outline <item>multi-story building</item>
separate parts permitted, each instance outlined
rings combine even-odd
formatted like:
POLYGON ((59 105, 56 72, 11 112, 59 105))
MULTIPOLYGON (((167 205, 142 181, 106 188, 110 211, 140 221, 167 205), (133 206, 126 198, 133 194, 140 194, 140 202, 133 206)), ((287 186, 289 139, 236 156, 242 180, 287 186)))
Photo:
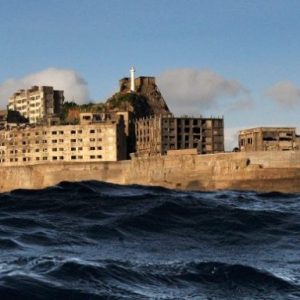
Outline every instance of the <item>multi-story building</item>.
POLYGON ((224 152, 224 123, 223 118, 213 118, 175 117, 171 115, 161 115, 152 117, 141 119, 136 122, 136 151, 138 156, 158 154, 166 154, 168 150, 189 149, 196 148, 199 154, 204 154, 224 152))
POLYGON ((61 112, 61 107, 63 103, 64 99, 64 91, 55 90, 50 86, 34 86, 29 89, 25 90, 20 90, 13 94, 13 96, 9 98, 8 110, 19 111, 21 115, 28 119, 29 123, 33 124, 36 123, 45 123, 45 119, 61 112))
POLYGON ((37 126, 14 127, 9 130, 0 130, 0 166, 28 165, 48 163, 57 161, 64 162, 86 162, 109 161, 116 161, 126 159, 126 138, 124 128, 124 122, 122 117, 115 120, 99 120, 95 122, 90 122, 78 125, 37 126))
POLYGON ((257 128, 247 129, 239 131, 239 150, 242 151, 276 151, 299 150, 298 139, 296 133, 296 128, 292 127, 259 127, 257 128))
POLYGON ((0 129, 5 127, 6 124, 7 112, 6 110, 0 110, 0 129))

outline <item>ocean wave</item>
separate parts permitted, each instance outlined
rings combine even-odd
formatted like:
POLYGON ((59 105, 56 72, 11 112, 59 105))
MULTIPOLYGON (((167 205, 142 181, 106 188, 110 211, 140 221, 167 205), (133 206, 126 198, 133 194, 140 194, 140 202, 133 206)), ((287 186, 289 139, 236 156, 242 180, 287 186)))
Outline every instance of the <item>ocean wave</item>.
POLYGON ((101 261, 88 262, 76 259, 58 260, 51 258, 44 258, 34 262, 30 261, 31 265, 27 272, 14 271, 0 277, 0 290, 1 296, 13 296, 20 300, 21 294, 24 299, 46 299, 66 297, 65 299, 105 299, 105 297, 112 297, 112 299, 156 299, 172 290, 175 298, 163 297, 161 299, 178 299, 175 297, 183 297, 180 299, 190 299, 183 294, 190 293, 195 296, 190 298, 201 299, 200 295, 196 296, 201 290, 208 292, 214 297, 229 293, 238 297, 251 299, 251 295, 255 297, 266 295, 279 299, 284 297, 288 293, 295 297, 300 295, 299 286, 273 274, 253 267, 242 265, 234 265, 217 262, 191 262, 187 263, 177 262, 165 264, 135 264, 131 262, 105 260, 101 261))
POLYGON ((157 187, 121 186, 93 181, 74 183, 66 182, 41 190, 18 190, 0 195, 0 294, 3 299, 204 299, 300 299, 300 264, 299 260, 300 226, 300 194, 263 193, 230 191, 204 192, 184 192, 157 187))

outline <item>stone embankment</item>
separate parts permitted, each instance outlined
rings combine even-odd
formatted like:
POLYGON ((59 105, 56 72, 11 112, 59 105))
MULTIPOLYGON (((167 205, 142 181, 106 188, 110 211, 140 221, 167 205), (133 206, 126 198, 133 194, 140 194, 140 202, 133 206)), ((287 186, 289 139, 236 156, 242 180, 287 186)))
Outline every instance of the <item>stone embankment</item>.
POLYGON ((224 189, 293 192, 300 192, 300 151, 274 152, 248 152, 201 155, 186 154, 149 157, 150 158, 135 158, 130 161, 94 163, 56 163, 14 167, 0 167, 1 180, 0 185, 0 192, 8 191, 21 188, 36 189, 54 185, 62 181, 75 181, 94 180, 110 182, 120 184, 130 184, 153 185, 186 190, 211 190, 224 189))

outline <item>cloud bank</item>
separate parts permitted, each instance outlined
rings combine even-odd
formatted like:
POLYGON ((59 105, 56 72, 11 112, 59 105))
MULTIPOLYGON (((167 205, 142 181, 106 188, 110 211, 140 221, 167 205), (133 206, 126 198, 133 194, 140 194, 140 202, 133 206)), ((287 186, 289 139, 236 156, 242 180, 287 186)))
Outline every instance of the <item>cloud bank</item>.
POLYGON ((268 97, 276 103, 283 107, 290 108, 292 108, 297 105, 300 105, 300 89, 290 81, 282 81, 275 84, 266 91, 265 94, 268 97))
POLYGON ((199 111, 205 110, 217 104, 217 99, 221 97, 235 97, 241 94, 248 94, 247 90, 237 81, 227 79, 211 70, 199 70, 188 68, 179 68, 181 69, 168 70, 159 75, 157 79, 158 85, 168 104, 173 108, 177 107, 180 111, 184 110, 190 112, 194 110, 199 111))
POLYGON ((237 127, 229 128, 225 127, 224 130, 224 137, 225 151, 231 151, 236 147, 238 147, 238 136, 239 130, 241 130, 242 129, 237 127))
POLYGON ((16 91, 20 89, 25 89, 29 88, 34 85, 45 85, 52 86, 56 89, 60 90, 64 90, 64 93, 66 101, 71 101, 73 100, 80 104, 85 103, 90 100, 89 95, 87 84, 86 82, 76 71, 68 69, 48 68, 48 69, 35 73, 29 74, 19 79, 10 79, 0 84, 0 106, 5 107, 8 102, 8 98, 16 91))

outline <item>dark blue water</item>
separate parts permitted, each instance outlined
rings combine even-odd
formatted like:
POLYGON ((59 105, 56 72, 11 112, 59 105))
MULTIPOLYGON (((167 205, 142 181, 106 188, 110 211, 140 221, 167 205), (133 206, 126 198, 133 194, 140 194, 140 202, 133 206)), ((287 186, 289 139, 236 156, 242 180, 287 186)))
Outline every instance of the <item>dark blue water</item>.
POLYGON ((148 188, 136 186, 119 186, 96 182, 64 183, 54 187, 37 191, 20 190, 0 195, 0 299, 277 299, 300 299, 300 194, 292 194, 241 192, 232 191, 207 193, 199 192, 180 192, 157 188, 148 188))

